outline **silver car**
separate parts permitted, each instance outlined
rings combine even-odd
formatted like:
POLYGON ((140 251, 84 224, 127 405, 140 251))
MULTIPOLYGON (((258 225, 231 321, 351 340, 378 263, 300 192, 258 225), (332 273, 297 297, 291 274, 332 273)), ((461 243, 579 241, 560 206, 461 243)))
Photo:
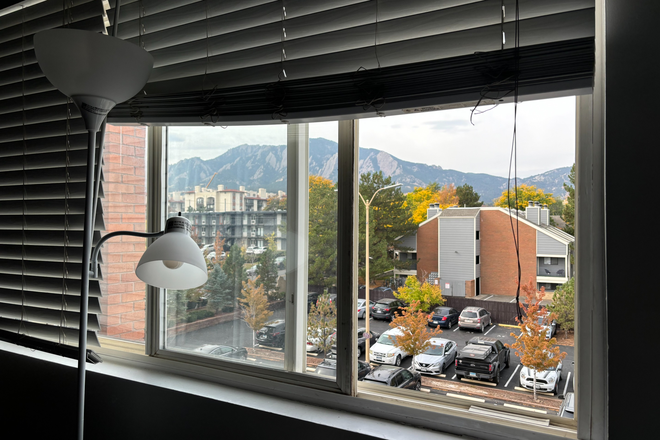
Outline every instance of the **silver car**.
POLYGON ((414 370, 424 374, 437 375, 442 374, 445 368, 453 363, 456 357, 457 351, 457 344, 453 341, 440 338, 432 338, 430 341, 431 345, 424 353, 414 356, 412 364, 414 370))
MULTIPOLYGON (((358 319, 363 319, 365 318, 366 310, 365 304, 366 300, 364 299, 358 299, 357 302, 357 309, 358 319)), ((376 303, 370 300, 369 303, 370 310, 372 310, 374 305, 376 303)))
POLYGON ((490 313, 483 308, 479 307, 465 307, 460 315, 458 323, 460 328, 479 329, 482 333, 491 323, 491 318, 490 313))

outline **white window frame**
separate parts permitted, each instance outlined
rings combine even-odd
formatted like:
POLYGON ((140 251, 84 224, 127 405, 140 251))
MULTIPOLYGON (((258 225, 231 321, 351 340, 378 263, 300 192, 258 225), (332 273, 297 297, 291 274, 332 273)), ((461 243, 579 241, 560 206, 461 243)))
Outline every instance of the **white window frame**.
MULTIPOLYGON (((240 364, 240 370, 232 363, 193 357, 176 352, 165 352, 159 347, 165 327, 160 311, 164 304, 164 297, 158 289, 151 288, 147 298, 147 329, 146 353, 152 356, 139 358, 143 365, 183 377, 190 377, 232 386, 266 395, 271 395, 372 417, 377 413, 385 419, 440 431, 483 438, 502 438, 527 439, 532 430, 536 439, 552 439, 577 429, 578 438, 590 439, 605 438, 607 434, 607 369, 605 352, 607 336, 604 289, 604 207, 602 194, 604 186, 604 151, 596 136, 598 129, 591 123, 597 124, 597 96, 577 97, 578 153, 576 157, 577 197, 576 229, 587 232, 577 236, 577 248, 584 251, 577 254, 580 277, 576 278, 580 299, 577 310, 576 346, 587 347, 576 351, 577 422, 550 417, 558 425, 548 428, 527 426, 523 423, 503 421, 499 412, 491 416, 470 414, 468 406, 457 404, 452 400, 423 394, 412 397, 408 391, 386 389, 368 384, 355 385, 356 368, 349 355, 354 349, 355 332, 354 307, 355 295, 339 298, 338 303, 338 379, 335 383, 302 373, 304 354, 301 347, 287 356, 284 371, 240 364), (589 380, 581 381, 578 371, 582 371, 589 380), (490 436, 495 425, 498 435, 490 436)), ((356 292, 357 244, 353 237, 345 238, 357 230, 357 216, 347 215, 346 210, 357 214, 357 121, 340 121, 339 126, 339 143, 340 153, 339 193, 340 225, 338 239, 338 256, 348 249, 353 257, 338 262, 338 285, 356 292)), ((165 159, 162 147, 165 141, 162 127, 149 127, 150 156, 148 178, 150 194, 147 219, 152 228, 162 227, 166 196, 166 181, 155 176, 163 175, 165 159)), ((306 177, 299 165, 307 162, 304 138, 307 127, 295 126, 289 133, 288 142, 295 146, 295 154, 289 154, 289 178, 299 186, 289 190, 288 222, 291 233, 295 222, 305 224, 307 209, 301 209, 293 192, 306 190, 306 177)), ((287 318, 303 306, 294 282, 306 283, 306 264, 289 257, 304 248, 292 234, 287 237, 287 272, 292 282, 287 294, 287 318)), ((293 341, 302 328, 287 331, 287 338, 293 341)), ((130 354, 119 354, 124 358, 132 358, 130 354)))

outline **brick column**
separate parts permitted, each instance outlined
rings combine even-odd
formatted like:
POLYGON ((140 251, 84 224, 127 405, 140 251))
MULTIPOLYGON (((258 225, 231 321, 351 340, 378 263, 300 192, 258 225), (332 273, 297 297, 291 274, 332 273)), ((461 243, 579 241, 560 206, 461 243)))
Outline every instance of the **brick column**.
MULTIPOLYGON (((102 205, 107 233, 121 230, 142 232, 146 230, 146 175, 145 164, 146 142, 146 127, 115 126, 107 125, 105 141, 103 174, 104 176, 102 205)), ((101 283, 102 294, 101 335, 116 338, 135 341, 144 341, 145 315, 145 284, 136 277, 135 270, 138 262, 146 248, 145 239, 137 237, 121 236, 107 241, 102 252, 103 263, 101 267, 104 279, 101 283)))

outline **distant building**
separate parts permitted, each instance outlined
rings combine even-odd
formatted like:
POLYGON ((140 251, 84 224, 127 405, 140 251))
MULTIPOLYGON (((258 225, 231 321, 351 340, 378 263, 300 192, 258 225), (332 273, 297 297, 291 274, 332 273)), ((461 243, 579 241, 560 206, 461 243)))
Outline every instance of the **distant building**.
MULTIPOLYGON (((229 247, 236 244, 242 247, 256 246, 262 247, 267 245, 266 238, 274 233, 277 250, 286 250, 286 231, 282 229, 286 224, 287 211, 237 211, 221 212, 196 211, 192 212, 182 212, 182 216, 188 218, 191 222, 200 244, 213 244, 219 233, 225 240, 225 245, 229 247)), ((170 212, 170 216, 176 214, 170 212)))
POLYGON ((570 244, 575 241, 574 237, 549 224, 549 211, 546 206, 530 204, 525 212, 492 207, 470 208, 449 208, 441 211, 438 206, 432 205, 427 212, 427 220, 420 224, 417 234, 418 271, 419 277, 439 285, 446 296, 471 296, 483 294, 515 295, 518 270, 518 260, 513 238, 512 226, 520 238, 518 249, 521 271, 521 282, 526 283, 531 277, 539 290, 542 286, 547 291, 554 291, 557 286, 567 282, 572 273, 573 268, 570 262, 570 244))

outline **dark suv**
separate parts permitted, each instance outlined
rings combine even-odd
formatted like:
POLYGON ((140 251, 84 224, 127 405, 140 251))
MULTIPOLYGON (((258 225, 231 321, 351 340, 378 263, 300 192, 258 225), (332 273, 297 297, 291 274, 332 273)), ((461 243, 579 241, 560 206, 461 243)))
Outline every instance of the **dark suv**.
POLYGON ((380 365, 367 374, 363 380, 365 382, 376 383, 393 387, 420 390, 421 388, 421 374, 417 371, 412 372, 407 369, 401 367, 386 365, 380 365))
POLYGON ((391 320, 395 319, 395 314, 400 314, 402 308, 406 306, 399 300, 392 298, 385 298, 376 302, 372 309, 371 313, 374 319, 391 320))
POLYGON ((280 319, 268 323, 257 332, 257 342, 261 345, 268 345, 276 347, 284 347, 285 333, 285 319, 280 319))

